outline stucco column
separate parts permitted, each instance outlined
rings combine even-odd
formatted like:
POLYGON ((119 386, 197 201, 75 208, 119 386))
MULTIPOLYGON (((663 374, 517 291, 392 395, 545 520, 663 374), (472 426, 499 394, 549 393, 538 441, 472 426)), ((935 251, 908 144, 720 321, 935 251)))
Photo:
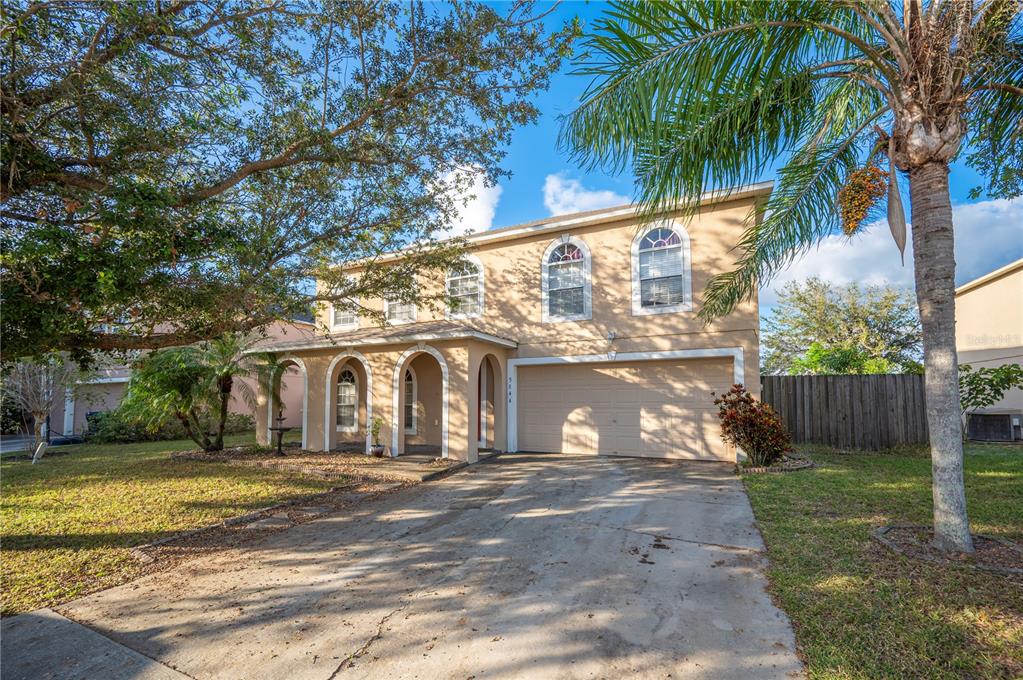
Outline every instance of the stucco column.
POLYGON ((470 362, 470 349, 467 344, 443 349, 448 364, 449 380, 449 388, 448 392, 449 444, 448 457, 472 463, 478 461, 478 446, 474 412, 472 407, 476 400, 476 377, 471 375, 470 362))
POLYGON ((267 392, 264 388, 261 381, 257 381, 256 392, 256 404, 254 412, 255 430, 255 437, 258 446, 269 446, 268 428, 269 424, 268 420, 269 396, 267 392))

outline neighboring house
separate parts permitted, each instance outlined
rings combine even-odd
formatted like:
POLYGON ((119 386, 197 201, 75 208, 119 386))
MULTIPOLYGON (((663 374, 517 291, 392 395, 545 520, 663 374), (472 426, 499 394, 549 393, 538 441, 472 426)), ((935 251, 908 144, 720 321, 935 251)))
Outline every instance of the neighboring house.
MULTIPOLYGON (((124 366, 97 369, 89 378, 72 389, 64 389, 64 400, 58 400, 50 414, 50 435, 57 436, 84 433, 88 427, 88 414, 114 410, 123 398, 131 375, 130 370, 124 366)), ((300 427, 303 417, 302 379, 296 370, 292 369, 285 374, 283 381, 282 399, 285 403, 285 426, 300 427)), ((272 324, 266 328, 267 338, 276 341, 291 340, 314 335, 314 325, 310 322, 297 320, 272 324)), ((241 398, 239 389, 235 389, 230 406, 230 412, 253 415, 253 409, 241 398)), ((255 380, 243 378, 239 381, 248 383, 254 393, 258 390, 255 380)))
MULTIPOLYGON (((958 287, 956 291, 956 341, 959 363, 971 365, 976 368, 993 367, 1011 363, 1023 365, 1023 258, 958 287)), ((973 428, 985 420, 985 428, 994 431, 1011 432, 1012 438, 1020 440, 1023 415, 1023 390, 1016 389, 1007 393, 1002 400, 991 407, 977 412, 991 417, 980 418, 971 428, 971 436, 982 433, 973 428)))
MULTIPOLYGON (((453 303, 451 310, 422 308, 393 301, 359 300, 364 307, 382 311, 389 322, 383 328, 347 309, 324 309, 318 321, 333 332, 310 339, 272 343, 301 369, 306 381, 303 446, 315 450, 370 447, 368 428, 375 416, 382 419, 381 441, 393 455, 418 450, 475 462, 481 450, 561 452, 734 461, 736 453, 721 442, 713 395, 741 382, 759 394, 758 307, 756 299, 741 303, 732 314, 706 326, 698 317, 699 295, 712 276, 732 270, 738 255, 733 250, 755 205, 769 197, 770 183, 734 191, 726 202, 709 195, 692 219, 666 219, 642 227, 633 205, 562 216, 468 236, 469 266, 438 281, 426 276, 417 281, 426 295, 447 292, 453 303)), ((273 410, 263 394, 264 407, 257 411, 257 437, 266 442, 267 415, 273 410)))

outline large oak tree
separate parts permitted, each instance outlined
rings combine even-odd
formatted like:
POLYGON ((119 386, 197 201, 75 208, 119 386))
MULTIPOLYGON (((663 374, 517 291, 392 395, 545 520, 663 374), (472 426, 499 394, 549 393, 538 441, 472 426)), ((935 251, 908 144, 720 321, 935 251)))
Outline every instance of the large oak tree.
POLYGON ((3 120, 0 174, 2 205, 3 360, 63 350, 84 361, 96 352, 158 348, 209 338, 300 314, 321 303, 356 304, 360 297, 417 297, 412 276, 457 258, 457 247, 436 247, 433 234, 452 220, 459 198, 480 174, 493 183, 501 174, 502 149, 513 129, 537 118, 531 96, 546 87, 574 32, 572 25, 550 32, 532 2, 514 2, 500 8, 480 3, 321 2, 310 0, 158 0, 147 2, 3 2, 0 84, 3 120), (408 246, 411 256, 398 266, 371 266, 383 253, 408 246), (343 277, 342 266, 353 259, 371 262, 358 281, 343 277))

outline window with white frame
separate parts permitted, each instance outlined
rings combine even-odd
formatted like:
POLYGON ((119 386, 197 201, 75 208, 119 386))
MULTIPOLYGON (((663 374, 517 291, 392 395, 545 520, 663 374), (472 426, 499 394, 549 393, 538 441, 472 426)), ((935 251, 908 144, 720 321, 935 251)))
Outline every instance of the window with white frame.
POLYGON ((688 239, 682 231, 663 224, 639 235, 633 245, 633 314, 652 314, 679 311, 691 309, 690 276, 688 258, 688 239))
POLYGON ((403 386, 404 427, 407 434, 417 434, 417 413, 416 409, 417 393, 417 382, 415 374, 411 368, 407 368, 404 375, 403 386))
POLYGON ((343 369, 338 377, 337 390, 337 430, 343 432, 353 432, 357 430, 358 410, 358 386, 356 374, 350 369, 343 369))
POLYGON ((359 323, 359 317, 354 304, 342 302, 333 303, 333 316, 332 323, 334 328, 338 328, 349 329, 358 327, 359 323))
POLYGON ((450 270, 446 278, 446 290, 449 301, 448 318, 466 318, 480 316, 483 311, 483 270, 481 264, 476 257, 469 256, 466 260, 450 270))
POLYGON ((544 321, 564 321, 588 319, 590 315, 590 304, 589 255, 581 241, 565 237, 548 248, 543 265, 543 287, 544 321))
POLYGON ((411 302, 392 301, 388 300, 385 303, 385 317, 388 323, 395 324, 411 323, 415 321, 416 317, 416 305, 411 302))

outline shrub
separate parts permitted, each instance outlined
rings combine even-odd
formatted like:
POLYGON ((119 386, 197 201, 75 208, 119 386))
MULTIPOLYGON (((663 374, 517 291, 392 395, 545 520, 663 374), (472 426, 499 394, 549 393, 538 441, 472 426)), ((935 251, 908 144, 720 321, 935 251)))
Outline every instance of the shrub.
POLYGON ((728 392, 714 400, 714 404, 718 406, 723 440, 742 449, 748 455, 747 466, 767 466, 779 459, 785 453, 792 450, 790 437, 776 412, 769 405, 757 400, 740 384, 735 384, 728 392))
MULTIPOLYGON (((89 414, 87 438, 92 442, 101 443, 127 443, 187 439, 184 429, 180 422, 173 420, 168 421, 155 430, 150 429, 118 410, 89 414)), ((225 426, 225 433, 230 434, 252 432, 255 427, 253 417, 247 414, 229 413, 225 426)))

